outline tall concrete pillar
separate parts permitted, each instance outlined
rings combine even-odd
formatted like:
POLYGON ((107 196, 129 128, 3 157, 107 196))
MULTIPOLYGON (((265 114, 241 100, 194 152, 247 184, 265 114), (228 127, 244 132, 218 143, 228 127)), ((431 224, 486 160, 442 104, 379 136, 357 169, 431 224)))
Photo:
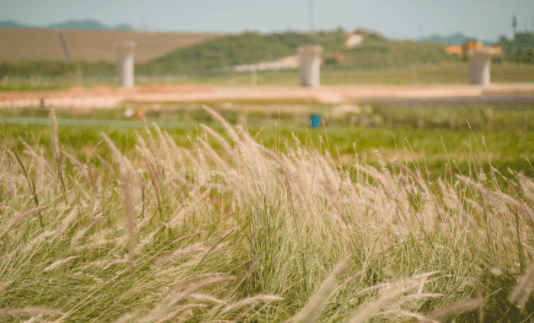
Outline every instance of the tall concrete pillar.
POLYGON ((476 50, 468 50, 469 68, 469 82, 472 84, 488 85, 490 82, 490 76, 491 58, 492 54, 491 50, 487 49, 480 49, 476 50))
POLYGON ((134 86, 134 53, 136 45, 136 42, 123 41, 118 44, 118 57, 119 55, 118 64, 118 86, 123 87, 129 88, 134 86))
POLYGON ((303 46, 299 48, 300 64, 300 82, 302 86, 313 87, 318 87, 320 79, 320 75, 321 55, 324 47, 317 45, 314 46, 303 46))

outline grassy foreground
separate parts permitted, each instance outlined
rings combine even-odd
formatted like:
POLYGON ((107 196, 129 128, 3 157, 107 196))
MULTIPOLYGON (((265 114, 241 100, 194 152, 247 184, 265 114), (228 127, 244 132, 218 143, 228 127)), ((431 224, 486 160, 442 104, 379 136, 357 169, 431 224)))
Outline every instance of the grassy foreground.
POLYGON ((135 147, 120 150, 105 134, 95 146, 106 145, 107 152, 82 160, 72 148, 59 142, 57 122, 53 112, 49 145, 26 145, 20 154, 9 137, 2 141, 0 184, 0 321, 124 322, 240 321, 253 322, 341 322, 392 321, 531 322, 534 311, 534 270, 532 255, 534 251, 534 181, 515 171, 507 179, 509 190, 501 191, 497 182, 504 177, 496 170, 483 171, 475 161, 469 176, 450 171, 439 180, 428 181, 424 172, 395 162, 388 167, 380 159, 376 168, 355 159, 350 169, 341 169, 329 154, 303 148, 298 142, 285 149, 267 148, 240 127, 234 128, 208 108, 208 112, 225 127, 227 140, 206 126, 184 146, 159 128, 139 134, 135 147))

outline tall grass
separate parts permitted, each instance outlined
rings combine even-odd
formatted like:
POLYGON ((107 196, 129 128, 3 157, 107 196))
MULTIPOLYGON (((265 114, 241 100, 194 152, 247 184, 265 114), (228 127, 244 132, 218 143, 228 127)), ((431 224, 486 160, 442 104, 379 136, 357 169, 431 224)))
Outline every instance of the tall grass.
POLYGON ((234 128, 208 107, 204 108, 227 128, 230 143, 204 124, 205 134, 190 139, 190 148, 179 147, 164 130, 139 134, 138 145, 121 152, 107 136, 101 135, 112 154, 81 161, 54 139, 53 147, 27 147, 18 158, 4 140, 2 144, 0 183, 0 320, 14 321, 107 322, 232 322, 335 322, 402 321, 439 322, 455 318, 459 321, 515 322, 532 320, 533 306, 532 289, 534 238, 534 180, 513 171, 507 192, 500 191, 497 179, 504 176, 491 167, 487 174, 476 164, 471 176, 459 174, 430 182, 425 173, 395 162, 388 168, 382 160, 376 168, 355 159, 351 169, 343 169, 328 153, 303 148, 299 143, 284 153, 265 148, 239 126, 234 128), (211 148, 206 137, 212 135, 222 149, 211 148))

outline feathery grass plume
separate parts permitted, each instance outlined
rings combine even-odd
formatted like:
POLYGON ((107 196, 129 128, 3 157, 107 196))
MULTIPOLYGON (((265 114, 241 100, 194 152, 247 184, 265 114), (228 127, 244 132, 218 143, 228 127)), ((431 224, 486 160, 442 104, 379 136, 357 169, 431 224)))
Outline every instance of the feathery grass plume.
POLYGON ((101 156, 97 155, 97 157, 101 163, 105 166, 109 174, 113 175, 113 177, 116 181, 117 180, 117 176, 116 176, 115 172, 109 163, 104 159, 101 156))
POLYGON ((218 304, 222 304, 226 303, 224 301, 209 295, 201 294, 191 294, 190 297, 199 301, 201 301, 218 304))
POLYGON ((136 265, 131 263, 130 259, 118 259, 106 265, 103 269, 104 270, 105 270, 113 266, 120 264, 127 264, 136 265))
POLYGON ((167 294, 175 293, 176 292, 180 290, 183 290, 183 286, 184 287, 202 280, 207 279, 223 276, 219 273, 206 273, 208 274, 203 274, 191 277, 179 283, 172 288, 167 294))
POLYGON ((96 225, 103 217, 102 215, 97 215, 93 220, 87 227, 82 230, 78 231, 77 234, 73 237, 72 242, 74 244, 75 244, 79 241, 96 225))
POLYGON ((92 165, 88 160, 85 165, 85 168, 90 179, 90 182, 93 188, 94 194, 95 194, 95 198, 98 197, 99 192, 98 183, 98 175, 96 171, 92 165))
POLYGON ((123 190, 123 195, 126 214, 128 224, 128 228, 130 239, 129 248, 130 260, 133 265, 134 261, 136 240, 136 230, 135 211, 133 193, 131 186, 129 177, 123 160, 122 155, 116 147, 108 136, 103 133, 102 134, 105 140, 112 151, 116 162, 119 168, 119 172, 122 186, 123 190))
POLYGON ((170 243, 171 245, 184 240, 189 239, 195 236, 200 235, 206 233, 203 231, 198 231, 198 232, 191 234, 186 235, 176 239, 170 243))
MULTIPOLYGON (((356 294, 355 293, 355 297, 358 297, 366 294, 377 289, 385 288, 390 286, 390 284, 384 283, 383 284, 379 284, 371 286, 361 290, 356 294)), ((351 301, 355 299, 354 297, 351 301)))
POLYGON ((112 323, 127 323, 131 321, 137 317, 139 313, 140 310, 135 310, 135 311, 125 314, 119 318, 115 321, 112 323))
POLYGON ((53 172, 48 162, 43 156, 38 154, 28 143, 20 138, 19 137, 19 141, 24 145, 27 150, 25 152, 31 155, 31 156, 39 161, 39 163, 42 163, 44 168, 50 173, 53 174, 53 172))
POLYGON ((215 131, 210 127, 204 124, 200 124, 202 128, 214 138, 221 146, 226 153, 230 155, 230 157, 234 158, 233 149, 229 143, 218 133, 215 131))
POLYGON ((224 126, 232 140, 237 143, 241 140, 238 138, 240 138, 233 128, 222 116, 212 109, 206 105, 202 105, 202 108, 207 111, 210 115, 224 126))
POLYGON ((312 298, 300 312, 286 321, 287 322, 296 322, 300 321, 308 323, 308 322, 312 323, 316 320, 326 305, 327 300, 335 289, 337 283, 336 276, 346 269, 348 262, 352 255, 349 255, 338 263, 329 275, 323 281, 318 290, 312 298))
POLYGON ((361 276, 364 272, 363 270, 356 273, 357 274, 352 275, 343 281, 342 285, 345 285, 349 283, 355 279, 361 276))
POLYGON ((184 162, 183 157, 179 149, 174 140, 169 134, 168 132, 164 131, 163 133, 168 143, 168 144, 171 148, 171 150, 173 158, 172 157, 173 162, 177 162, 181 171, 183 176, 184 166, 184 162))
POLYGON ((89 184, 91 183, 91 179, 90 179, 88 174, 86 173, 86 169, 83 164, 79 161, 72 155, 66 152, 64 152, 64 155, 77 167, 79 172, 84 178, 85 182, 89 184))
MULTIPOLYGON (((173 313, 169 314, 174 307, 180 302, 186 299, 191 295, 196 293, 200 290, 208 286, 212 285, 219 284, 230 281, 235 280, 235 276, 219 276, 221 277, 210 278, 188 286, 185 290, 177 293, 172 293, 163 300, 147 315, 139 320, 141 322, 157 322, 162 319, 172 318, 175 314, 173 313)), ((205 306, 204 304, 187 304, 186 306, 198 305, 205 306)))
POLYGON ((209 183, 210 179, 210 170, 205 158, 203 151, 197 146, 196 145, 195 150, 196 152, 199 169, 197 173, 198 184, 201 186, 205 186, 209 183))
POLYGON ((225 282, 235 280, 235 276, 223 276, 219 277, 212 278, 193 284, 183 291, 173 296, 171 296, 171 300, 167 303, 166 307, 167 311, 181 301, 188 297, 192 294, 195 293, 201 289, 208 286, 225 282))
POLYGON ((45 273, 51 271, 56 268, 72 260, 81 257, 79 256, 72 256, 61 260, 59 260, 53 263, 49 266, 45 268, 42 272, 45 273))
POLYGON ((60 237, 69 227, 69 226, 74 220, 78 214, 78 210, 75 206, 71 211, 62 221, 58 227, 55 231, 55 235, 56 237, 60 237))
POLYGON ((148 169, 149 176, 155 192, 157 204, 160 216, 160 221, 163 221, 163 216, 160 197, 160 192, 155 170, 153 165, 151 163, 145 155, 144 159, 148 169))
POLYGON ((183 216, 184 216, 189 212, 197 207, 199 202, 205 200, 205 199, 209 194, 211 190, 207 189, 204 193, 201 194, 186 206, 181 209, 179 213, 175 215, 171 215, 168 225, 168 227, 173 228, 174 228, 180 224, 181 224, 183 220, 183 216))
POLYGON ((0 310, 0 317, 5 317, 32 316, 36 316, 40 315, 47 316, 53 316, 62 315, 63 313, 59 311, 43 308, 24 308, 22 309, 21 309, 0 310))
POLYGON ((516 285, 512 291, 509 299, 511 303, 515 304, 520 309, 524 308, 531 294, 534 289, 534 263, 526 272, 521 278, 517 285, 516 285))
POLYGON ((26 217, 45 208, 45 207, 40 206, 42 207, 36 207, 26 211, 25 212, 21 212, 16 215, 12 218, 11 219, 4 230, 4 233, 7 233, 10 229, 18 224, 26 217))
POLYGON ((392 301, 398 297, 414 289, 420 288, 420 281, 425 280, 428 276, 436 274, 438 272, 429 272, 431 273, 422 274, 406 280, 402 280, 381 291, 376 299, 361 306, 355 314, 350 319, 345 322, 350 323, 354 323, 365 322, 382 308, 388 305, 392 301))
POLYGON ((171 156, 170 150, 161 130, 157 124, 155 123, 153 123, 154 127, 155 128, 159 138, 160 143, 163 148, 165 155, 165 159, 169 164, 171 156))
POLYGON ((481 306, 481 299, 473 299, 471 300, 465 301, 450 305, 435 311, 431 314, 426 317, 426 321, 422 321, 425 323, 436 322, 440 322, 450 316, 454 314, 458 314, 467 311, 475 310, 481 306))
POLYGON ((164 256, 158 259, 153 263, 152 268, 153 269, 155 269, 159 267, 165 263, 174 261, 175 260, 180 257, 188 254, 201 252, 206 250, 205 246, 201 243, 197 243, 192 245, 185 248, 179 249, 173 252, 172 254, 164 256))
MULTIPOLYGON (((193 260, 188 261, 177 266, 164 267, 167 269, 159 270, 161 269, 156 269, 155 277, 169 277, 169 275, 174 274, 180 273, 187 268, 194 267, 199 263, 199 260, 197 260, 193 259, 193 260)), ((160 268, 162 267, 157 267, 160 268)))
MULTIPOLYGON (((232 311, 240 308, 244 306, 250 305, 254 306, 260 303, 266 302, 277 301, 283 300, 283 298, 275 295, 256 295, 258 296, 249 297, 228 305, 222 309, 219 315, 221 315, 232 311)), ((303 321, 306 322, 312 322, 310 321, 303 321)))
POLYGON ((210 158, 218 165, 220 165, 222 169, 226 172, 230 172, 230 169, 226 162, 224 162, 220 156, 213 150, 209 144, 202 139, 198 140, 205 150, 210 158))
POLYGON ((137 244, 136 249, 136 253, 139 253, 143 251, 145 247, 153 242, 155 234, 158 232, 156 231, 154 231, 149 234, 142 240, 137 244))
POLYGON ((221 242, 231 235, 233 232, 237 230, 237 228, 234 228, 229 230, 219 238, 215 244, 204 254, 201 260, 201 262, 210 254, 213 252, 214 252, 221 242))
POLYGON ((390 311, 384 311, 380 312, 381 315, 388 316, 402 316, 409 317, 413 318, 417 320, 421 323, 421 322, 434 323, 440 323, 437 321, 433 321, 429 322, 428 319, 424 315, 411 312, 402 310, 394 310, 390 311))
POLYGON ((13 282, 14 281, 7 281, 1 284, 0 285, 0 296, 3 292, 3 291, 7 289, 13 282))

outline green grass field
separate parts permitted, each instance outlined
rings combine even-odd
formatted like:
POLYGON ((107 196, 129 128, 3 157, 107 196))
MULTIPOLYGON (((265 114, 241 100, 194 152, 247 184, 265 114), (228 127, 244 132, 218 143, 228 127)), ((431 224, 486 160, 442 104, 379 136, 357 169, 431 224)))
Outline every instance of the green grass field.
POLYGON ((56 119, 53 113, 47 123, 38 118, 29 125, 0 122, 0 224, 0 317, 2 321, 123 322, 399 322, 530 322, 534 313, 532 292, 533 262, 534 171, 527 159, 534 155, 532 132, 396 128, 325 127, 314 130, 304 127, 249 125, 249 131, 229 124, 212 110, 205 111, 212 117, 207 127, 194 123, 164 123, 144 129, 142 123, 56 119))
MULTIPOLYGON (((371 84, 378 85, 383 84, 388 85, 411 84, 468 84, 468 65, 464 63, 442 63, 444 64, 429 67, 423 66, 418 66, 413 69, 409 67, 364 69, 356 70, 341 70, 323 69, 321 76, 321 85, 366 85, 371 84)), ((491 75, 492 82, 499 83, 511 82, 516 83, 534 82, 534 66, 528 65, 520 65, 508 63, 500 65, 493 64, 491 75)), ((251 85, 251 76, 247 74, 222 73, 209 76, 196 76, 170 81, 174 84, 188 84, 222 86, 246 86, 251 85)), ((0 91, 29 91, 52 90, 64 90, 79 84, 74 81, 48 82, 39 83, 35 82, 0 82, 0 91)), ((257 85, 299 86, 299 76, 297 71, 281 71, 279 72, 262 72, 257 75, 257 85)), ((115 87, 115 83, 111 81, 86 81, 81 84, 89 88, 100 85, 115 87)), ((150 84, 169 83, 169 81, 155 81, 143 82, 141 84, 150 84)))

